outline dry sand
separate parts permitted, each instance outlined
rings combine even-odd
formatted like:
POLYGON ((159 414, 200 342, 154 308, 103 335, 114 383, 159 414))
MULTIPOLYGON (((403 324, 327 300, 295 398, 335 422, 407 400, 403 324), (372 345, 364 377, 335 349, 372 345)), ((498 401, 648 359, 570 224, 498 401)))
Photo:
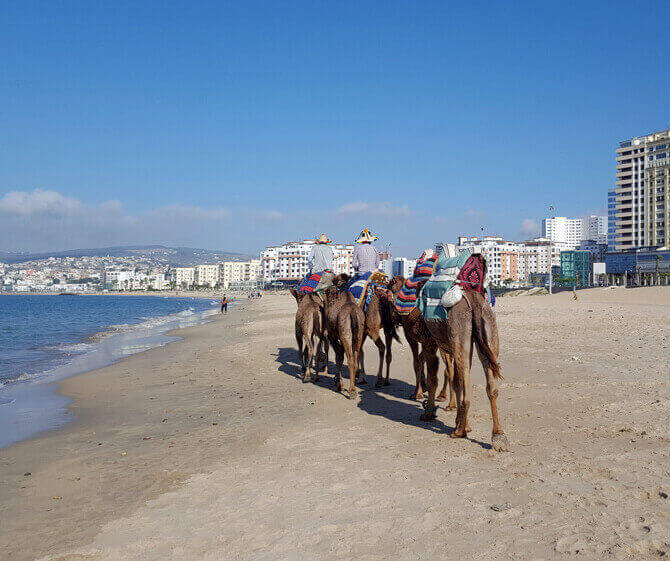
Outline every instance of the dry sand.
POLYGON ((664 288, 581 291, 577 302, 569 294, 499 299, 496 311, 501 331, 503 375, 500 412, 513 451, 499 454, 489 449, 491 423, 481 370, 475 359, 470 440, 449 439, 455 414, 440 410, 435 424, 420 423, 421 405, 407 400, 413 376, 408 345, 394 345, 393 385, 376 392, 373 387, 377 356, 367 352, 368 385, 357 404, 334 392, 330 375, 317 384, 301 384, 292 329, 295 302, 288 296, 271 296, 243 306, 214 322, 178 332, 185 340, 123 360, 119 364, 62 382, 60 391, 75 398, 71 408, 77 420, 65 429, 0 450, 0 559, 17 560, 271 560, 566 559, 652 559, 670 555, 670 373, 670 290, 664 288))

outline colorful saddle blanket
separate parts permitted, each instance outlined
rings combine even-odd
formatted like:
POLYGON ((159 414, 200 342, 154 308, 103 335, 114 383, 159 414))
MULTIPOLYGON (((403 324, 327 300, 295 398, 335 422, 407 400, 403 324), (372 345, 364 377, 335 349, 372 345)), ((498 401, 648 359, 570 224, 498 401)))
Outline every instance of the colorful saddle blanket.
POLYGON ((437 255, 428 256, 424 253, 417 262, 413 276, 405 281, 404 285, 398 293, 395 299, 395 307, 397 312, 402 315, 408 314, 416 307, 419 296, 417 292, 419 284, 429 278, 432 274, 437 259, 437 255))
POLYGON ((366 310, 369 303, 374 293, 374 288, 379 285, 385 284, 387 280, 386 275, 379 271, 357 274, 352 278, 347 286, 348 291, 352 294, 357 304, 366 310))
POLYGON ((297 290, 300 293, 311 293, 322 290, 332 285, 332 281, 334 274, 332 271, 326 270, 315 273, 311 273, 302 281, 297 290))
POLYGON ((469 250, 464 250, 454 257, 448 257, 444 251, 440 253, 434 268, 433 273, 422 289, 419 299, 418 306, 425 319, 439 319, 446 320, 448 309, 439 304, 442 297, 457 281, 462 270, 472 255, 469 250))

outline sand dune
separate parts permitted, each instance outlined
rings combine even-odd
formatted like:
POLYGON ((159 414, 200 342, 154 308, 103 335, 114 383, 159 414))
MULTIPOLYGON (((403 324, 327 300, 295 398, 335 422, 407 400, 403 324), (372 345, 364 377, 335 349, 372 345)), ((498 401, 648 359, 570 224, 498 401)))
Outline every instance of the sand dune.
POLYGON ((408 400, 413 376, 408 345, 394 346, 393 385, 375 391, 376 352, 366 353, 369 383, 357 404, 334 392, 331 375, 314 385, 300 382, 292 323, 295 304, 289 296, 270 296, 208 324, 183 330, 184 340, 62 383, 62 392, 75 398, 72 409, 78 420, 63 430, 0 451, 0 559, 101 560, 286 560, 547 559, 654 559, 670 554, 670 375, 670 291, 662 288, 581 291, 577 302, 569 294, 499 299, 496 311, 501 331, 503 375, 499 405, 512 452, 496 453, 489 449, 491 422, 481 369, 475 359, 469 440, 449 439, 455 414, 440 410, 435 424, 420 423, 421 405, 408 400))

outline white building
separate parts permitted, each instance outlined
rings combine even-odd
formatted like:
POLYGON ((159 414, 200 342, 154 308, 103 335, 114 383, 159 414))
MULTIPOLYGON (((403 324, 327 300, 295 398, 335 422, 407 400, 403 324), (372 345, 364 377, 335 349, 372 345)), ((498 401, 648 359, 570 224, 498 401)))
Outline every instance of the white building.
POLYGON ((197 266, 197 284, 200 286, 208 286, 213 288, 220 283, 221 271, 221 266, 217 264, 211 265, 206 264, 197 266))
POLYGON ((518 266, 516 257, 509 259, 506 257, 518 255, 520 244, 509 241, 505 241, 501 236, 491 236, 475 237, 459 236, 457 247, 459 250, 466 249, 481 253, 486 258, 488 267, 488 278, 491 283, 497 284, 506 279, 518 280, 518 266))
POLYGON ((592 240, 601 243, 606 243, 607 233, 607 217, 603 216, 592 215, 584 218, 576 218, 556 217, 543 219, 542 224, 542 237, 546 238, 554 242, 565 244, 571 249, 576 249, 579 245, 581 241, 592 240))
POLYGON ((583 232, 584 238, 580 241, 592 241, 598 244, 607 244, 608 218, 604 216, 591 215, 583 219, 583 232))
POLYGON ((250 286, 260 280, 261 266, 261 259, 251 259, 253 260, 243 262, 237 261, 230 261, 221 263, 220 270, 220 279, 219 283, 226 289, 233 285, 240 286, 246 284, 250 286))
MULTIPOLYGON (((260 268, 264 282, 281 282, 302 280, 309 273, 308 257, 313 246, 316 242, 312 240, 304 240, 300 242, 289 242, 279 246, 268 247, 261 253, 260 268)), ((347 244, 331 244, 334 255, 333 269, 336 274, 342 273, 353 274, 353 269, 352 265, 354 246, 347 244)))
POLYGON ((174 280, 175 284, 177 288, 189 288, 194 286, 197 282, 197 267, 178 267, 173 270, 174 280))
POLYGON ((391 261, 391 276, 400 275, 407 279, 413 276, 417 261, 416 259, 409 259, 402 257, 397 258, 393 258, 391 261))

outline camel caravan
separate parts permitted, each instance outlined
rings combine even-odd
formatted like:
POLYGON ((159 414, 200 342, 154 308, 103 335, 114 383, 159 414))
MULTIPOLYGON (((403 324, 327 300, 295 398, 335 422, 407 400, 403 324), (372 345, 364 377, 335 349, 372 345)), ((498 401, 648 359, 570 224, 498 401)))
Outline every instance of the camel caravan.
POLYGON ((295 333, 304 381, 318 381, 320 371, 327 371, 329 348, 333 348, 335 355, 335 385, 338 392, 342 392, 342 372, 345 355, 349 374, 348 398, 355 399, 358 393, 356 384, 366 384, 363 346, 368 336, 380 352, 376 387, 390 384, 390 369, 393 339, 400 341, 396 329, 401 325, 413 356, 415 387, 411 399, 425 399, 421 421, 436 420, 437 402, 449 400, 446 410, 456 410, 455 428, 450 437, 463 438, 471 431, 467 418, 470 401, 470 372, 473 353, 475 349, 484 370, 493 423, 492 446, 495 451, 507 451, 509 445, 499 420, 497 405, 498 389, 496 380, 502 378, 498 361, 499 337, 487 277, 487 263, 482 254, 456 250, 455 245, 447 244, 424 251, 417 263, 412 277, 395 276, 390 279, 379 270, 380 256, 373 243, 377 238, 364 228, 358 239, 353 258, 354 276, 333 273, 333 253, 330 240, 324 233, 317 239, 309 257, 310 272, 297 289, 291 291, 298 304, 295 320, 295 333), (440 355, 444 364, 444 382, 438 396, 440 355))

